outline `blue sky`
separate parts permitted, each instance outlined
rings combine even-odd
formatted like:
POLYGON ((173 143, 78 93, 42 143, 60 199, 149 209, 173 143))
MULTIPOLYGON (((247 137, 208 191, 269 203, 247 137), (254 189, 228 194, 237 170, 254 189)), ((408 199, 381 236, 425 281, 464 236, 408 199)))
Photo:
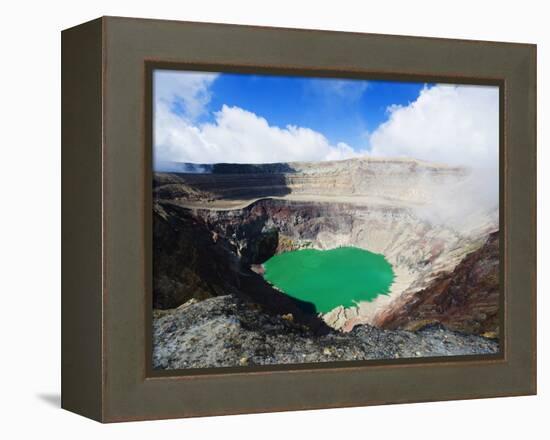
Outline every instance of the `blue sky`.
POLYGON ((373 131, 388 118, 387 108, 392 105, 401 104, 406 105, 416 99, 424 86, 424 83, 412 83, 324 78, 313 78, 240 74, 221 74, 211 86, 212 96, 206 120, 213 120, 212 112, 221 109, 223 104, 242 108, 264 117, 272 124, 281 127, 292 125, 307 127, 324 134, 331 143, 345 142, 357 150, 368 149, 368 133, 373 131))
MULTIPOLYGON (((206 110, 197 121, 202 122, 213 122, 215 112, 220 110, 224 104, 245 109, 265 118, 273 125, 281 127, 292 125, 307 127, 324 134, 332 143, 345 142, 357 150, 368 150, 368 133, 373 132, 380 124, 388 119, 387 108, 392 105, 406 105, 415 100, 425 84, 416 82, 397 82, 325 78, 312 78, 288 76, 241 74, 225 73, 218 76, 210 88, 211 98, 206 110)), ((186 110, 179 100, 173 104, 173 112, 182 115, 186 110)))
POLYGON ((226 162, 245 163, 339 160, 361 156, 407 157, 456 165, 474 166, 498 163, 498 104, 498 87, 430 84, 419 82, 403 82, 221 73, 156 70, 154 74, 154 156, 156 169, 161 169, 164 163, 175 162, 206 163, 226 162))

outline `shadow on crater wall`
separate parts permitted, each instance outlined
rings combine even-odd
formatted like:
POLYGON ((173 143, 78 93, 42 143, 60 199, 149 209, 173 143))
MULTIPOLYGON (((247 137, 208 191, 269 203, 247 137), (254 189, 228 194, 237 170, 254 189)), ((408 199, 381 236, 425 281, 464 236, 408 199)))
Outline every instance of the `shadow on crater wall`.
POLYGON ((294 173, 297 171, 287 163, 250 164, 241 164, 220 163, 212 165, 212 174, 271 174, 294 173))
POLYGON ((155 173, 153 181, 154 194, 156 198, 168 200, 179 197, 187 198, 192 192, 195 197, 235 200, 282 196, 287 195, 291 192, 287 184, 287 179, 286 175, 296 173, 296 169, 285 163, 261 164, 233 164, 222 163, 210 165, 207 172, 179 172, 155 173))
POLYGON ((216 198, 227 200, 234 200, 258 198, 289 195, 291 191, 287 184, 287 180, 285 174, 281 173, 271 173, 217 174, 213 173, 211 174, 178 174, 178 178, 186 185, 202 192, 211 194, 216 198))
MULTIPOLYGON (((311 303, 294 299, 278 291, 257 274, 250 269, 250 264, 258 263, 263 254, 258 251, 244 258, 234 244, 211 227, 208 223, 194 215, 192 211, 169 203, 160 202, 155 205, 153 223, 153 307, 160 309, 174 308, 192 299, 201 300, 214 296, 233 294, 263 306, 267 312, 279 315, 292 313, 294 320, 304 324, 317 333, 323 334, 329 331, 329 327, 317 316, 315 306, 311 303)), ((262 228, 249 228, 247 236, 247 241, 250 248, 256 248, 253 243, 263 238, 262 228)), ((270 247, 272 255, 277 247, 270 247)))

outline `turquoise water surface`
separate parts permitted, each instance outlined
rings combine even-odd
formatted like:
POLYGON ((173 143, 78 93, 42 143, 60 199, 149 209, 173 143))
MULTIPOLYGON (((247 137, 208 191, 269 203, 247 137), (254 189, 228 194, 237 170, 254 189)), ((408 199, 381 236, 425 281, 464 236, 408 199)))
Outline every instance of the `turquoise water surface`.
POLYGON ((294 298, 311 303, 315 306, 317 312, 325 313, 341 305, 345 307, 355 306, 358 301, 371 301, 379 295, 388 294, 394 278, 393 268, 383 255, 377 254, 354 247, 341 247, 329 250, 306 249, 288 252, 274 256, 264 263, 264 278, 273 285, 286 294, 294 298))

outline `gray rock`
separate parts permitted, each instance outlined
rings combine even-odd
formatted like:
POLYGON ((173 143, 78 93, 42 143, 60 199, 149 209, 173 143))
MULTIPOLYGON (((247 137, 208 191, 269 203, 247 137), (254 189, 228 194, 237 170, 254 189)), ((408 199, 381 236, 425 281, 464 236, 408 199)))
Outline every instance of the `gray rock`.
POLYGON ((173 309, 155 312, 153 322, 153 364, 155 369, 173 369, 248 366, 253 365, 287 364, 340 361, 445 356, 497 353, 499 348, 497 341, 473 335, 468 335, 448 330, 439 325, 432 325, 416 331, 386 330, 367 325, 358 325, 349 333, 331 331, 323 335, 316 334, 306 326, 278 315, 269 314, 254 304, 246 302, 232 295, 225 295, 198 302, 194 301, 173 309))

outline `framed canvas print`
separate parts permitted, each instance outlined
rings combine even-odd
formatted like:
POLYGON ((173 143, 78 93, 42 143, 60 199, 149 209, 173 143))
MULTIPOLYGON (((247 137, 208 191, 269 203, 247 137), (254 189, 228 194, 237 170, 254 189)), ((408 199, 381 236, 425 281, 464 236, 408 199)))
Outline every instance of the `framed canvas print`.
POLYGON ((536 390, 536 233, 536 47, 532 45, 105 17, 62 32, 62 218, 62 407, 103 422, 534 394, 536 390))

